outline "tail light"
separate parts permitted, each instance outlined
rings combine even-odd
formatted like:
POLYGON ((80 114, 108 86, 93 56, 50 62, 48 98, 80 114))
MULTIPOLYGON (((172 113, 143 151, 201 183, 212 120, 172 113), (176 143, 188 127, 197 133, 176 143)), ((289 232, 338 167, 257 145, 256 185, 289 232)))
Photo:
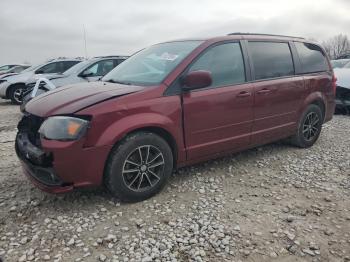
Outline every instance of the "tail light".
POLYGON ((336 92, 336 90, 337 84, 336 86, 337 79, 335 75, 334 74, 333 72, 332 81, 332 89, 335 96, 336 92))

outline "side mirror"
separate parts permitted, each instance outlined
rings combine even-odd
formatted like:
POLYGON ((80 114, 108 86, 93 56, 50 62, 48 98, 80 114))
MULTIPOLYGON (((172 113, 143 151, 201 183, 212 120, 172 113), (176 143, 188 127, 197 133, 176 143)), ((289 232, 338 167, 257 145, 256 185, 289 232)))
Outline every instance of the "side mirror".
POLYGON ((44 72, 44 71, 39 69, 34 73, 37 74, 43 74, 44 72))
POLYGON ((82 72, 79 76, 83 78, 89 77, 93 76, 93 73, 91 72, 82 72))
POLYGON ((203 88, 210 86, 212 83, 212 79, 211 72, 202 70, 198 70, 200 71, 193 71, 187 74, 184 79, 183 83, 184 83, 183 89, 185 90, 189 90, 203 88))

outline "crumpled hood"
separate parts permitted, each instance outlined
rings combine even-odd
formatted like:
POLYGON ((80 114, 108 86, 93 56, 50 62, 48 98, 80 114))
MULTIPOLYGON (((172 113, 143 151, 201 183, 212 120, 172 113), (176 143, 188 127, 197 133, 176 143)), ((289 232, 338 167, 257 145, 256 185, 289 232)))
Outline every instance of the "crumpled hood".
POLYGON ((345 88, 350 89, 350 68, 336 68, 335 70, 334 68, 334 73, 337 79, 337 86, 340 86, 345 88))
POLYGON ((81 109, 111 98, 143 90, 145 87, 124 85, 102 82, 92 82, 90 83, 84 83, 72 85, 62 88, 58 88, 41 95, 28 102, 28 104, 24 107, 26 112, 42 117, 47 117, 52 115, 69 114, 75 113, 81 109))

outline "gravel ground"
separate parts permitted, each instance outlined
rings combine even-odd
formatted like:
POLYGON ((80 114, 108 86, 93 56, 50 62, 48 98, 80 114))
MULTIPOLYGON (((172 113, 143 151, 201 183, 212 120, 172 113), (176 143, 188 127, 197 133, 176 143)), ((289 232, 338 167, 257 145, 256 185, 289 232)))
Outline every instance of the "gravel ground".
POLYGON ((164 190, 152 199, 137 204, 122 204, 101 189, 78 191, 64 195, 49 195, 38 190, 23 176, 13 148, 16 124, 21 116, 18 108, 0 99, 0 257, 5 261, 273 261, 350 261, 350 118, 345 116, 335 116, 332 122, 327 123, 318 142, 310 149, 298 149, 282 143, 276 143, 191 167, 181 169, 172 177, 164 190))

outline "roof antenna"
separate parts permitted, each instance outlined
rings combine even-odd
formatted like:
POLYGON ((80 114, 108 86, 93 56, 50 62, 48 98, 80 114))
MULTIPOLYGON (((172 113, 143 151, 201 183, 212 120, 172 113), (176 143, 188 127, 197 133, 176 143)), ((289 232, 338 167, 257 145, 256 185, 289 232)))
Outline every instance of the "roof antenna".
POLYGON ((86 33, 85 26, 83 23, 83 28, 84 38, 85 52, 85 57, 87 60, 88 56, 87 52, 87 48, 86 33))

